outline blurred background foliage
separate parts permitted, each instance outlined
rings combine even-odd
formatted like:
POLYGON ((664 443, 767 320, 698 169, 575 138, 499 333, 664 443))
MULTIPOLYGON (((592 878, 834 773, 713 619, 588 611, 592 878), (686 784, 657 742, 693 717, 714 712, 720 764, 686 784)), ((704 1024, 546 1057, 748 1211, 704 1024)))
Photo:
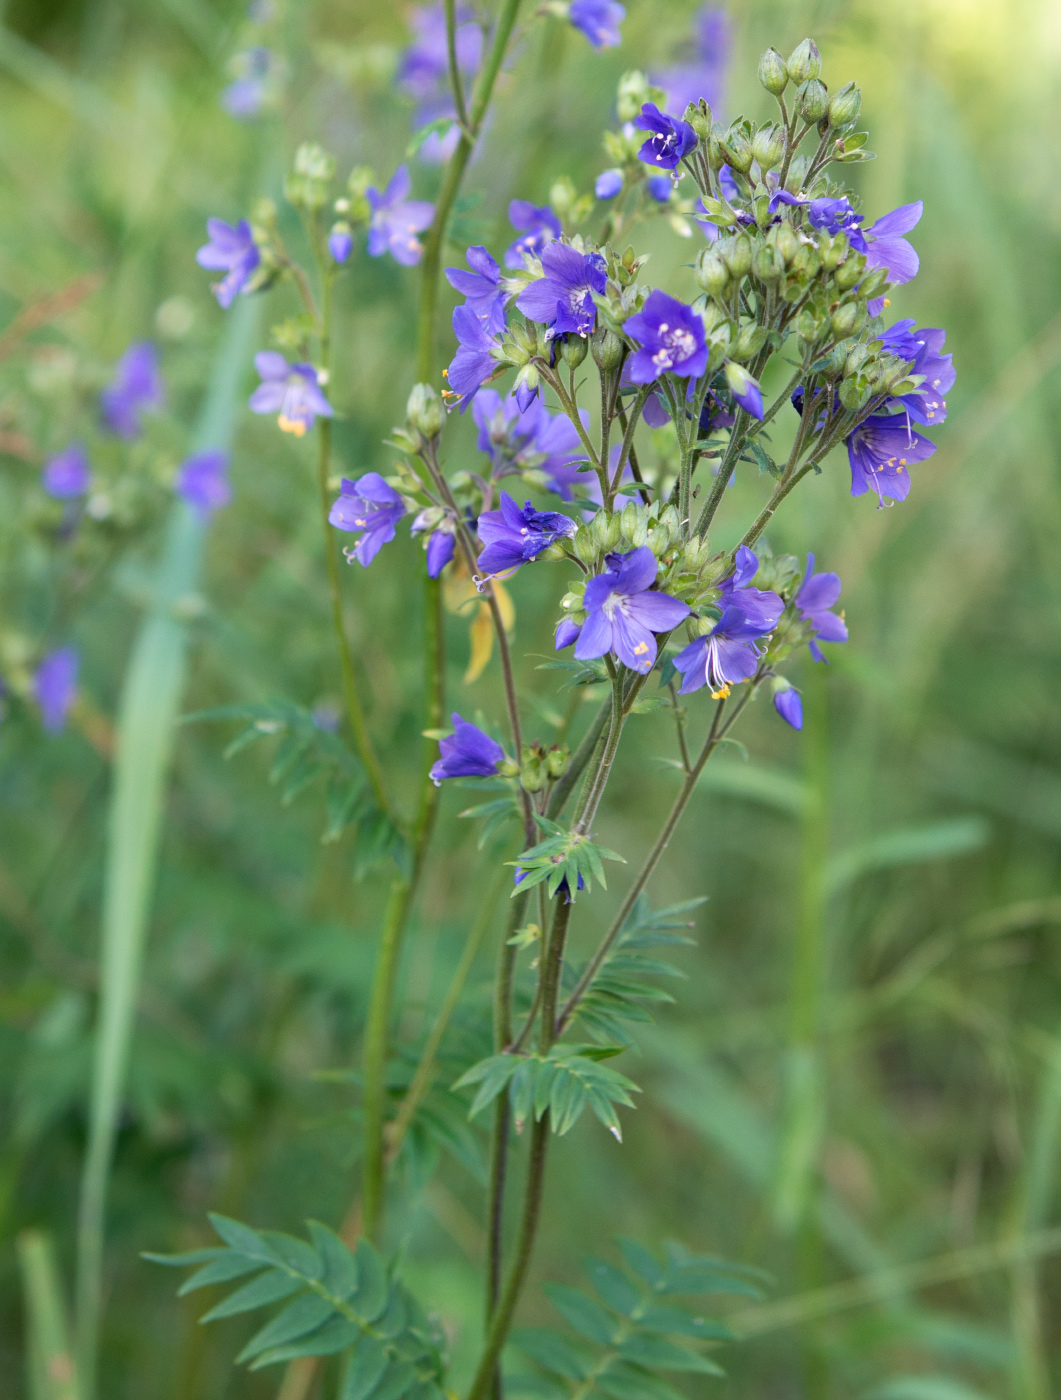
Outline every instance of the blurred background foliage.
MULTIPOLYGON (((892 313, 946 327, 959 378, 937 456, 917 470, 909 501, 886 512, 850 498, 842 455, 792 499, 770 542, 841 572, 851 640, 826 670, 799 662, 809 721, 798 737, 761 703, 707 779, 652 886, 657 905, 706 894, 675 1005, 661 1009, 630 1072, 646 1088, 619 1144, 586 1118, 555 1153, 535 1278, 577 1279, 579 1255, 621 1230, 648 1243, 667 1236, 771 1271, 770 1300, 734 1310, 726 1380, 693 1379, 696 1396, 1044 1400, 1061 1385, 1057 1162, 1061 1144, 1061 711, 1059 430, 1061 365, 1061 12, 1047 0, 733 1, 728 112, 768 110, 754 77, 758 52, 815 35, 831 88, 858 79, 877 161, 856 171, 869 217, 923 197, 919 279, 894 293, 892 313)), ((193 258, 208 214, 233 220, 278 183, 297 141, 311 137, 387 178, 404 154, 411 112, 392 82, 405 31, 402 6, 342 0, 289 4, 278 45, 289 73, 282 118, 238 124, 217 101, 245 19, 233 0, 8 0, 0 42, 0 322, 95 273, 77 303, 17 343, 0 338, 0 624, 47 642, 75 640, 83 655, 80 698, 67 732, 49 736, 16 700, 0 728, 0 1368, 5 1395, 22 1396, 23 1318, 14 1241, 27 1226, 52 1231, 69 1280, 90 1060, 112 720, 175 465, 186 447, 224 321, 193 258), (41 457, 83 435, 122 508, 90 541, 58 547, 36 484, 41 457), (132 449, 92 438, 95 394, 129 340, 152 337, 160 347, 169 405, 132 449)), ((356 1096, 342 1074, 355 1062, 385 879, 354 881, 348 840, 322 845, 323 793, 313 788, 286 806, 270 786, 268 744, 221 761, 231 727, 203 724, 181 730, 111 1200, 102 1391, 110 1400, 207 1400, 274 1395, 277 1374, 233 1372, 241 1321, 206 1330, 138 1251, 200 1244, 208 1207, 279 1229, 342 1218, 356 1181, 356 1096)), ((309 447, 244 414, 234 454, 234 503, 213 522, 186 709, 285 696, 309 707, 338 701, 309 447)), ((599 55, 557 20, 534 25, 503 88, 453 236, 501 250, 510 197, 544 202, 557 175, 590 188, 621 72, 669 65, 687 48, 695 11, 683 0, 630 0, 622 47, 599 55)), ((418 275, 358 253, 339 290, 336 464, 350 475, 389 468, 385 438, 410 388, 418 275)), ((420 1153, 405 1176, 391 1244, 406 1249, 410 1282, 445 1320, 461 1379, 477 1342, 483 1229, 468 1167, 420 1153)), ((402 537, 372 567, 343 576, 379 747, 412 793, 419 728, 417 545, 402 537)), ((414 1039, 441 999, 490 868, 457 813, 468 795, 449 793, 404 964, 406 1038, 414 1039)), ((631 857, 651 840, 674 786, 667 718, 641 717, 600 820, 601 840, 631 857)), ((568 699, 541 670, 563 577, 542 567, 513 581, 521 693, 548 743, 568 699)), ((468 622, 449 617, 449 697, 466 715, 502 713, 495 668, 467 687, 468 622)), ((640 232, 655 283, 681 289, 690 247, 661 222, 640 232)), ((589 947, 623 888, 621 872, 609 893, 580 903, 575 938, 589 947)), ((458 1029, 470 1033, 488 1012, 489 950, 476 965, 458 1029)), ((732 490, 730 546, 764 490, 750 472, 732 490)), ((445 442, 450 465, 473 462, 471 422, 455 422, 445 442)), ((545 1297, 532 1285, 521 1316, 547 1319, 545 1297)), ((438 168, 418 164, 416 195, 431 198, 438 168)))

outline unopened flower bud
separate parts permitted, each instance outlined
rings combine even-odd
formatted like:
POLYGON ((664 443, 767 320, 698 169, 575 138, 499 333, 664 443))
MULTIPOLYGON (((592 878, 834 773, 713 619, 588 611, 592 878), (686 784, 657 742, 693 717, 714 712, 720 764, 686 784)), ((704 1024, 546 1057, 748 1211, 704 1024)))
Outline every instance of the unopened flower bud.
POLYGON ((826 328, 827 322, 824 316, 818 311, 806 305, 799 313, 796 319, 796 331, 799 338, 807 344, 813 345, 823 338, 826 328))
POLYGON ((858 326, 860 316, 864 319, 864 308, 860 308, 857 302, 842 304, 831 316, 831 326, 834 336, 838 339, 843 339, 852 335, 858 326))
POLYGON ((564 744, 559 746, 553 745, 545 755, 545 766, 549 777, 554 780, 560 778, 567 770, 570 760, 570 751, 568 746, 564 744))
POLYGON ((707 142, 707 158, 710 169, 717 172, 727 163, 727 158, 721 147, 719 134, 714 128, 707 142))
POLYGON ((779 97, 787 85, 789 78, 787 66, 779 52, 771 47, 762 54, 758 68, 758 77, 761 84, 767 91, 779 97))
POLYGON ((582 525, 578 530, 572 542, 573 551, 578 559, 588 567, 594 564, 598 556, 599 549, 591 534, 590 529, 582 525))
POLYGON ((701 98, 698 102, 689 102, 682 119, 692 127, 698 138, 702 142, 707 140, 712 132, 713 118, 711 110, 705 99, 701 98))
POLYGON ((576 368, 582 364, 588 352, 588 341, 584 336, 568 335, 563 341, 561 351, 564 362, 571 368, 576 368))
POLYGON ((817 79, 821 73, 822 63, 819 51, 813 40, 807 38, 800 43, 788 58, 786 65, 788 76, 794 83, 801 84, 810 79, 817 79))
POLYGON ((352 233, 349 225, 344 221, 339 221, 334 224, 328 236, 328 247, 333 260, 338 264, 343 264, 349 259, 353 244, 352 233))
POLYGON ((837 287, 843 290, 848 290, 854 287, 862 278, 866 269, 867 261, 864 254, 852 252, 835 272, 835 280, 837 287))
POLYGON ((810 79, 801 86, 797 94, 799 112, 802 118, 809 123, 816 123, 826 114, 829 102, 827 87, 817 79, 810 79))
POLYGON ((605 535, 605 549, 610 552, 615 550, 619 543, 622 533, 621 521, 620 516, 616 514, 609 518, 605 535))
POLYGON ((639 115, 644 105, 650 101, 661 107, 665 99, 665 94, 650 83, 644 72, 637 70, 629 70, 620 78, 617 93, 617 112, 621 122, 630 122, 639 115))
POLYGON ((624 347, 619 337, 612 330, 605 330, 602 335, 594 336, 592 348, 595 361, 602 370, 609 371, 616 369, 622 361, 624 347))
POLYGON ((782 222, 774 227, 772 231, 774 247, 787 265, 791 265, 801 246, 791 225, 786 222, 782 222))
MULTIPOLYGON (((821 258, 817 249, 811 244, 799 243, 791 259, 791 270, 798 275, 803 275, 809 278, 814 276, 821 264, 821 258)), ((778 242, 779 251, 782 245, 779 237, 778 242)))
POLYGON ((752 155, 764 172, 781 164, 786 148, 785 130, 779 125, 775 124, 761 128, 752 140, 752 155))
POLYGON ((696 265, 695 279, 700 288, 709 296, 715 297, 723 295, 729 280, 729 273, 721 258, 710 249, 706 249, 701 252, 696 265))
POLYGON ((735 170, 745 173, 749 170, 753 159, 752 146, 746 131, 738 124, 733 124, 719 139, 719 144, 727 163, 735 170))
POLYGON ((745 234, 739 234, 722 255, 724 261, 731 275, 737 280, 743 278, 751 268, 753 252, 753 246, 749 237, 745 234))
POLYGON ((291 204, 309 210, 319 210, 328 201, 328 187, 335 171, 335 158, 316 142, 304 142, 296 152, 292 171, 285 184, 285 194, 291 204))
POLYGON ((407 404, 407 421, 410 427, 415 429, 428 439, 434 438, 442 431, 443 413, 441 401, 434 387, 426 383, 418 383, 413 386, 407 404))
POLYGON ((833 235, 825 235, 819 245, 819 249, 823 268, 827 271, 832 271, 839 267, 849 250, 849 243, 845 234, 841 231, 833 235))
POLYGON ((831 127, 845 127, 855 122, 859 114, 861 105, 861 91, 854 82, 849 82, 832 97, 828 107, 828 116, 831 127))
POLYGON ((756 248, 753 258, 752 269, 756 277, 760 280, 768 283, 778 280, 784 273, 784 260, 774 246, 763 242, 756 248))

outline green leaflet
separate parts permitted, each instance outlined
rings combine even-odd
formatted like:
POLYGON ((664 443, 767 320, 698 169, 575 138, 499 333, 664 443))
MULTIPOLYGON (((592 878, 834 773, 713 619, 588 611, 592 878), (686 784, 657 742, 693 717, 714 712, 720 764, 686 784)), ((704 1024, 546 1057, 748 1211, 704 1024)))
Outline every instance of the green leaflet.
POLYGON ((633 1107, 632 1094, 641 1090, 623 1074, 600 1062, 603 1048, 592 1045, 555 1045, 547 1056, 500 1054, 474 1064, 452 1087, 456 1089, 480 1085, 468 1115, 475 1117, 507 1089, 510 1094, 517 1128, 533 1115, 537 1122, 550 1110, 552 1131, 562 1136, 572 1128, 588 1105, 602 1124, 621 1141, 621 1126, 614 1104, 633 1107))

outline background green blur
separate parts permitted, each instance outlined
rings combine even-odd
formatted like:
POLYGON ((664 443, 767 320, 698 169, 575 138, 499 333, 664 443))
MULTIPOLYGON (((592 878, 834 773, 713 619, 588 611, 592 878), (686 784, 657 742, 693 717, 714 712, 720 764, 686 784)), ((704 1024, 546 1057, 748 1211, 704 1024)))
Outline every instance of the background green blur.
MULTIPOLYGON (((865 0, 832 4, 733 0, 729 114, 769 115, 754 64, 767 43, 786 53, 807 33, 821 44, 829 88, 859 80, 875 163, 855 169, 868 216, 923 198, 918 280, 894 293, 891 314, 945 327, 959 376, 936 457, 915 470, 910 500, 886 511, 850 497, 842 454, 792 498, 770 541, 841 573, 851 641, 822 669, 797 661, 809 724, 796 736, 761 702, 704 783, 650 891, 657 905, 708 894, 675 996, 621 1067, 645 1088, 619 1147, 588 1115, 554 1153, 540 1248, 522 1319, 548 1320, 541 1279, 578 1281, 579 1255, 619 1230, 651 1244, 667 1236, 771 1271, 768 1302, 728 1309, 744 1339, 724 1352, 729 1379, 689 1381, 691 1396, 1045 1400, 1061 1388, 1061 1232, 1055 1232, 1061 1140, 1061 567, 1061 301, 1061 12, 1048 0, 865 0)), ((269 785, 266 744, 222 762, 231 726, 181 730, 110 1212, 103 1386, 106 1400, 214 1400, 275 1395, 278 1374, 233 1371, 244 1320, 197 1328, 202 1299, 174 1300, 174 1275, 140 1262, 138 1252, 204 1243, 207 1208, 280 1229, 342 1218, 357 1179, 354 1095, 318 1073, 355 1062, 385 877, 354 883, 346 845, 320 845, 323 797, 313 789, 285 808, 269 785)), ((234 220, 279 183, 297 141, 313 138, 388 178, 408 142, 409 109, 392 88, 403 7, 357 0, 291 3, 284 54, 292 75, 284 118, 240 126, 217 103, 243 14, 230 0, 8 0, 0 59, 0 322, 87 271, 103 275, 99 291, 0 366, 0 451, 22 433, 32 445, 0 457, 0 508, 91 415, 103 369, 136 337, 157 340, 169 389, 168 415, 135 450, 140 471, 163 479, 182 452, 224 319, 193 259, 208 214, 234 220), (48 387, 58 345, 78 357, 74 388, 48 387)), ((138 617, 138 586, 159 545, 151 513, 81 596, 71 627, 84 659, 78 723, 54 739, 24 720, 0 725, 0 1391, 22 1397, 22 1313, 14 1240, 29 1225, 52 1230, 69 1281, 90 1061, 111 717, 138 617)), ((189 708, 284 695, 308 706, 337 698, 309 446, 281 438, 273 422, 243 415, 234 456, 235 501, 211 527, 206 611, 196 623, 189 708)), ((503 248, 510 197, 544 202, 558 174, 590 187, 622 71, 667 66, 687 43, 694 10, 685 0, 629 0, 622 48, 598 54, 558 20, 534 25, 502 90, 455 236, 503 248)), ((345 474, 389 469, 384 439, 411 387, 418 274, 357 253, 339 292, 336 455, 345 474)), ((401 536, 371 568, 343 575, 375 734, 411 795, 420 721, 418 546, 401 536)), ((412 1285, 445 1319, 461 1381, 477 1338, 482 1230, 479 1186, 449 1158, 425 1186, 402 1184, 391 1245, 406 1248, 412 1285)), ((412 1041, 441 997, 487 874, 460 811, 469 795, 448 792, 405 965, 405 1034, 412 1041)), ((633 859, 652 838, 676 784, 666 717, 637 717, 600 823, 602 841, 633 859)), ((548 741, 567 699, 542 670, 564 571, 540 567, 512 581, 527 729, 548 741)), ((0 521, 4 596, 31 627, 59 566, 27 552, 0 521)), ((467 714, 502 715, 496 666, 466 687, 467 621, 449 617, 449 700, 467 714)), ((691 296, 688 245, 661 223, 638 233, 653 283, 691 296)), ((751 473, 735 486, 717 545, 731 545, 765 489, 751 473)), ((623 889, 621 869, 608 894, 579 903, 574 937, 587 948, 623 889)), ((461 1016, 487 1015, 492 947, 476 968, 461 1016)), ((468 422, 450 427, 447 463, 474 464, 468 422)), ((416 165, 415 193, 431 198, 438 170, 416 165)), ((283 292, 264 317, 291 313, 283 292)))

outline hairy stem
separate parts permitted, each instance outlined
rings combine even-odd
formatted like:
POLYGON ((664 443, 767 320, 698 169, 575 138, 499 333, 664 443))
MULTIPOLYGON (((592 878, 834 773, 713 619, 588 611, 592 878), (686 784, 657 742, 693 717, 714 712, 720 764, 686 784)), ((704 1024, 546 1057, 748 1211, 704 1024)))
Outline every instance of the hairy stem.
POLYGON ((602 703, 598 712, 571 759, 567 770, 558 781, 550 794, 545 816, 555 821, 562 810, 575 786, 591 759, 611 713, 612 701, 610 697, 602 703))

